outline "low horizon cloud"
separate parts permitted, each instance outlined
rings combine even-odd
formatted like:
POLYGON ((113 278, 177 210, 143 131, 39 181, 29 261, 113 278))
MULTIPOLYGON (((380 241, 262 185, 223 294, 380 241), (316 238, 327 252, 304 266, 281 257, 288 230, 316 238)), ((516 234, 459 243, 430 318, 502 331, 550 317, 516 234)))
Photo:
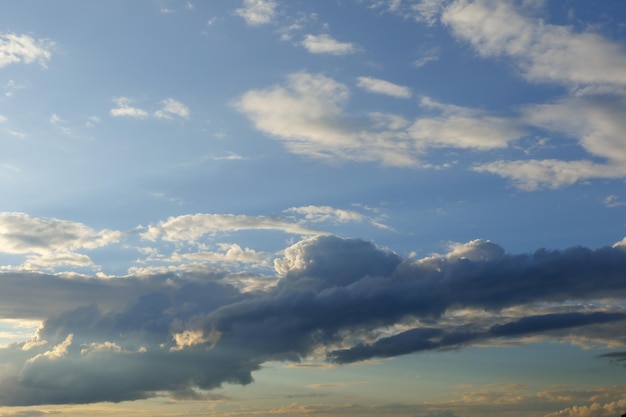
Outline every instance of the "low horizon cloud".
MULTIPOLYGON (((313 360, 341 364, 421 352, 518 342, 530 337, 611 349, 625 345, 622 335, 626 327, 626 310, 618 300, 626 295, 626 251, 622 242, 598 249, 575 247, 563 250, 540 249, 531 254, 512 255, 492 242, 480 239, 451 246, 447 254, 436 254, 417 260, 402 257, 365 240, 319 235, 304 239, 286 248, 274 262, 277 284, 262 290, 244 292, 229 282, 228 273, 201 272, 106 279, 92 278, 70 278, 36 273, 14 272, 1 274, 0 318, 40 319, 44 322, 32 339, 0 348, 0 359, 5 365, 0 373, 0 405, 9 406, 129 401, 153 397, 167 391, 173 399, 200 390, 210 390, 225 384, 248 384, 254 381, 252 373, 268 361, 305 362, 313 360), (41 300, 42 291, 49 295, 41 300)), ((601 356, 621 364, 623 351, 601 356)))

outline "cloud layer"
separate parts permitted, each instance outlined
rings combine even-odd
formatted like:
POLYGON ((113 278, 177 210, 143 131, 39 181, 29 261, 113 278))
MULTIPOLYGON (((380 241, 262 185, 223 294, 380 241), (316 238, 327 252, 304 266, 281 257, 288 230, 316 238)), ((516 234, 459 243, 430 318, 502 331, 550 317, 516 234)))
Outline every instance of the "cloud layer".
POLYGON ((625 345, 626 311, 618 300, 625 297, 626 251, 619 245, 594 250, 578 247, 560 251, 539 250, 530 255, 511 255, 491 242, 480 240, 453 245, 448 253, 411 261, 363 240, 316 235, 289 246, 275 262, 278 284, 260 291, 242 292, 228 282, 228 275, 206 273, 103 280, 80 280, 28 274, 0 275, 4 291, 0 295, 2 318, 42 318, 45 322, 31 341, 12 344, 0 351, 0 359, 7 364, 0 375, 0 405, 20 405, 134 400, 150 397, 166 390, 174 396, 197 389, 211 390, 225 383, 251 384, 253 372, 267 361, 298 361, 312 357, 340 363, 481 344, 496 344, 528 337, 550 338, 575 343, 625 345), (43 302, 39 295, 42 288, 50 288, 43 302))

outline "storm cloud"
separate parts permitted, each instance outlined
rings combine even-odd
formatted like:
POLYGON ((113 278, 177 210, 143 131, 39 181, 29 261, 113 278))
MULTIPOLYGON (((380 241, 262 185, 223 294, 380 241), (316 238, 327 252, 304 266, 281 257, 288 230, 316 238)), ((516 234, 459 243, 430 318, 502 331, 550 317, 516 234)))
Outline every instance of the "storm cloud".
POLYGON ((244 292, 228 282, 227 274, 166 275, 140 278, 76 279, 22 273, 0 274, 2 318, 40 318, 44 323, 31 340, 0 348, 0 361, 5 364, 0 373, 0 405, 80 403, 144 399, 164 392, 193 394, 195 389, 210 390, 225 383, 246 384, 253 382, 253 374, 265 361, 299 361, 312 358, 340 363, 444 349, 458 349, 478 343, 519 342, 526 336, 561 338, 580 337, 625 344, 626 312, 621 304, 626 294, 626 251, 620 246, 592 249, 577 247, 559 251, 541 249, 531 254, 511 255, 492 242, 478 240, 453 246, 448 254, 434 255, 419 260, 407 259, 367 241, 326 235, 307 238, 285 249, 281 258, 275 259, 277 285, 264 291, 244 292))

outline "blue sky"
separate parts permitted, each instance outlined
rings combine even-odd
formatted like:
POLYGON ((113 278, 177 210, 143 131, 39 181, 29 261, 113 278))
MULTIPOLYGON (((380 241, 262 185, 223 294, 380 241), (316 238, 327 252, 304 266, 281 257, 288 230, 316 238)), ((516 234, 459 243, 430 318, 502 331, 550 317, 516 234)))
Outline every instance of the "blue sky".
POLYGON ((0 21, 0 416, 85 415, 171 416, 386 415, 397 417, 610 417, 625 413, 626 307, 626 141, 626 5, 616 1, 530 0, 126 1, 91 2, 23 0, 3 2, 0 21))

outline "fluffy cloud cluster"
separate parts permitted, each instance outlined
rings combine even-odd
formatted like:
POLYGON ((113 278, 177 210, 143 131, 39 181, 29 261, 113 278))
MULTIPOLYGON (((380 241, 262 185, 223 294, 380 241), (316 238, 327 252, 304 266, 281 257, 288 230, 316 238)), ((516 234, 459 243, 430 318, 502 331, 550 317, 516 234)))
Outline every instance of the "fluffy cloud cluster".
POLYGON ((28 64, 36 62, 45 67, 46 63, 50 60, 54 47, 54 43, 45 39, 35 39, 28 35, 20 35, 13 33, 0 34, 0 68, 4 67, 8 65, 22 62, 28 64))
POLYGON ((322 353, 328 361, 342 363, 479 344, 500 343, 532 336, 580 343, 584 341, 623 346, 626 315, 622 302, 626 296, 626 252, 620 245, 593 250, 580 247, 559 251, 540 250, 528 255, 510 255, 496 244, 481 240, 451 246, 449 253, 416 260, 406 259, 366 241, 318 235, 291 245, 275 263, 278 284, 262 290, 243 292, 228 283, 228 278, 205 272, 178 276, 171 274, 108 280, 71 280, 48 275, 1 274, 0 315, 6 318, 28 317, 44 319, 44 324, 32 340, 0 349, 0 360, 6 365, 0 377, 0 405, 118 401, 147 398, 167 390, 173 397, 198 389, 209 390, 225 383, 246 384, 252 382, 252 373, 267 361, 297 361, 322 353), (46 299, 40 298, 41 290, 48 289, 46 299))

